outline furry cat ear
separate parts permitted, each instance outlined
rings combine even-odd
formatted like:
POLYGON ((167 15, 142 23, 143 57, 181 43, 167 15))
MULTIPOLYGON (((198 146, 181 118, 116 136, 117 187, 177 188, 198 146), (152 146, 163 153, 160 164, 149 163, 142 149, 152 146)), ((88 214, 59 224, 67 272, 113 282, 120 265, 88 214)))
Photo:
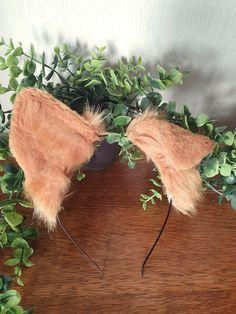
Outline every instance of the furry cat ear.
POLYGON ((196 134, 172 124, 163 119, 159 119, 156 113, 152 111, 146 111, 141 115, 136 117, 130 124, 127 129, 126 133, 129 139, 145 153, 156 165, 160 173, 162 182, 168 197, 173 200, 173 204, 180 212, 187 214, 195 212, 197 204, 201 199, 202 184, 200 175, 195 167, 200 163, 201 159, 213 150, 214 144, 208 137, 196 134))
POLYGON ((127 135, 131 137, 135 137, 135 141, 138 141, 141 146, 145 146, 145 153, 150 157, 156 154, 157 150, 161 150, 162 154, 165 155, 169 165, 178 170, 183 170, 192 168, 199 164, 202 159, 214 149, 214 142, 208 137, 193 133, 174 124, 170 123, 164 119, 160 119, 155 111, 147 111, 135 118, 130 124, 127 130, 127 135), (144 144, 148 141, 148 147, 144 144))
POLYGON ((63 199, 69 188, 70 181, 70 177, 73 171, 89 160, 95 149, 95 144, 99 139, 99 134, 104 133, 104 127, 102 114, 94 113, 90 108, 85 112, 84 117, 79 115, 54 97, 47 93, 35 88, 26 88, 17 94, 15 99, 11 122, 9 138, 10 150, 21 168, 23 169, 25 177, 24 186, 24 193, 34 204, 34 214, 44 221, 50 230, 56 226, 56 220, 57 214, 60 209, 63 199))

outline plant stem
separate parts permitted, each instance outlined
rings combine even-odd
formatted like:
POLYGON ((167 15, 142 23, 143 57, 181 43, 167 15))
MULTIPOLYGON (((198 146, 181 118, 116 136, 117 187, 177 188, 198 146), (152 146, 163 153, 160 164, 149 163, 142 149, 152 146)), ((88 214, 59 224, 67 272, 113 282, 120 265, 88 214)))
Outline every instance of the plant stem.
POLYGON ((222 193, 217 190, 209 183, 205 181, 205 184, 212 190, 218 194, 222 196, 223 196, 223 193, 222 193))

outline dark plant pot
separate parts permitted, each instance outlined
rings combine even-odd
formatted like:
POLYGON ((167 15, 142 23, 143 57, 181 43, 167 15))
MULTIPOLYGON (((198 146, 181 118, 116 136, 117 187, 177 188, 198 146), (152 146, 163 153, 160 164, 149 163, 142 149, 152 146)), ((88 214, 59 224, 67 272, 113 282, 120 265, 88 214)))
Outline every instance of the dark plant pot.
POLYGON ((106 168, 114 162, 118 158, 120 150, 120 146, 116 143, 112 144, 108 144, 104 139, 96 150, 94 154, 86 166, 86 169, 97 171, 102 170, 106 168))

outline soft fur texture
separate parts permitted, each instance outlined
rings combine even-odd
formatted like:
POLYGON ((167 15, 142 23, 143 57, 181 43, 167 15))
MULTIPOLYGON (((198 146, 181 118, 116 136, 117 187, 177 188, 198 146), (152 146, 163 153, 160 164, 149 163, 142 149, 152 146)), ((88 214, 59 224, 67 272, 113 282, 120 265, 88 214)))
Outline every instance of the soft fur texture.
POLYGON ((129 125, 126 133, 129 139, 146 154, 147 158, 154 162, 160 173, 161 177, 167 196, 172 199, 174 207, 185 214, 191 214, 195 212, 197 204, 201 199, 202 184, 200 175, 196 167, 204 157, 210 153, 214 147, 214 143, 208 137, 193 133, 178 126, 170 123, 163 119, 159 119, 156 112, 152 111, 146 111, 141 115, 136 117, 129 125))
POLYGON ((33 201, 35 209, 35 214, 47 224, 50 230, 56 226, 56 220, 57 214, 60 209, 63 199, 69 188, 71 173, 82 164, 89 160, 95 149, 95 144, 99 139, 99 135, 104 132, 104 126, 102 120, 102 114, 95 113, 88 107, 83 116, 79 115, 54 97, 47 93, 35 88, 25 88, 17 95, 14 103, 13 114, 11 119, 10 138, 10 149, 12 153, 19 165, 23 170, 25 175, 24 190, 26 197, 33 201))

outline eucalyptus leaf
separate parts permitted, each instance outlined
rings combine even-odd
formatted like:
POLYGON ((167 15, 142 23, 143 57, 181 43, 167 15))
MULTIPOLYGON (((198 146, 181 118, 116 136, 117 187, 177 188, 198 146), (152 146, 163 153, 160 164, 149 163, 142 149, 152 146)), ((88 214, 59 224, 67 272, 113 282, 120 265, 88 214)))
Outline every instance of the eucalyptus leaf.
POLYGON ((5 263, 6 266, 11 266, 9 267, 16 266, 20 261, 20 259, 18 258, 14 258, 7 260, 5 263))
POLYGON ((195 120, 197 127, 201 127, 207 123, 209 119, 209 117, 204 113, 200 113, 196 118, 195 120))
POLYGON ((12 77, 16 78, 17 77, 21 74, 22 70, 16 65, 11 65, 9 69, 10 69, 10 73, 12 77))
POLYGON ((171 81, 175 83, 179 83, 182 84, 182 79, 183 75, 179 70, 175 69, 171 69, 168 75, 168 77, 171 81))
POLYGON ((160 74, 160 78, 164 78, 166 74, 166 70, 158 64, 156 67, 156 69, 159 73, 160 74))
POLYGON ((84 86, 87 87, 91 87, 89 88, 96 86, 97 85, 101 85, 102 83, 102 82, 95 79, 92 80, 84 86))
POLYGON ((21 56, 23 54, 23 50, 22 47, 18 47, 14 49, 16 50, 13 51, 13 56, 21 56))
POLYGON ((9 89, 0 85, 0 94, 4 94, 9 91, 9 89))
POLYGON ((210 178, 216 176, 219 172, 219 160, 215 158, 214 158, 207 160, 204 164, 204 173, 206 177, 210 178))
POLYGON ((118 116, 120 117, 116 117, 113 121, 113 125, 116 126, 124 126, 128 124, 131 120, 131 117, 127 116, 118 116))
POLYGON ((230 131, 226 132, 223 136, 223 140, 224 144, 229 145, 227 146, 231 146, 233 144, 234 140, 234 135, 232 131, 230 131))
POLYGON ((232 166, 230 164, 224 163, 226 164, 222 164, 220 168, 220 173, 221 175, 226 177, 229 176, 230 176, 232 170, 232 166))
POLYGON ((11 226, 17 226, 22 223, 23 219, 23 216, 19 214, 16 212, 10 212, 8 213, 4 216, 4 217, 7 223, 11 226))
POLYGON ((106 138, 107 143, 112 144, 119 141, 121 137, 121 135, 117 133, 111 133, 107 135, 106 138))
POLYGON ((161 90, 165 90, 166 89, 166 85, 159 79, 152 79, 151 83, 153 87, 157 88, 161 90))
POLYGON ((11 56, 10 54, 6 60, 6 64, 9 66, 16 65, 18 65, 19 61, 18 61, 17 57, 12 54, 11 56))

